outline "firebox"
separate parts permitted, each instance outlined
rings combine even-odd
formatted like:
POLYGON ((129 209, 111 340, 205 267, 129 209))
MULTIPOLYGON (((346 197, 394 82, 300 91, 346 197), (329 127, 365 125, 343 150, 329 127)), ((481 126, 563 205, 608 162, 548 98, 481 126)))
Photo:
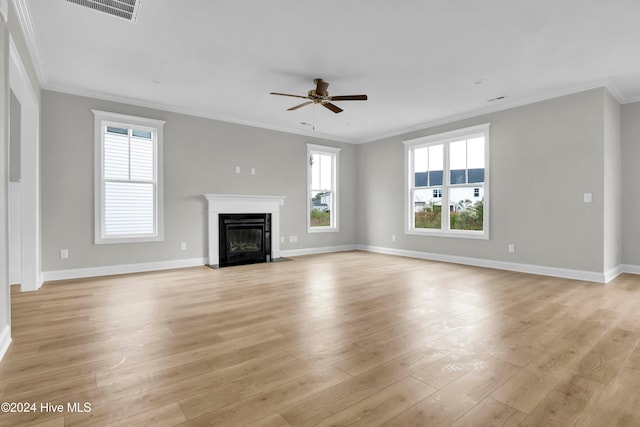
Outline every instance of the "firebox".
POLYGON ((271 214, 219 214, 219 267, 264 262, 271 261, 271 214))

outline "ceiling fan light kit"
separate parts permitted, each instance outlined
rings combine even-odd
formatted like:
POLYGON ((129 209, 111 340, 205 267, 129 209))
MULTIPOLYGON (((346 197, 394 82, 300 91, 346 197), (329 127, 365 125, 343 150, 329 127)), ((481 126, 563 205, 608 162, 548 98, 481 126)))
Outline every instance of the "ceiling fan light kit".
POLYGON ((319 104, 335 113, 339 113, 344 110, 332 103, 332 101, 365 101, 368 99, 367 95, 351 95, 329 96, 328 89, 329 83, 320 78, 316 78, 314 81, 316 87, 308 92, 307 96, 288 94, 287 93, 271 92, 270 94, 274 95, 294 97, 309 100, 289 108, 287 111, 292 111, 310 104, 319 104))

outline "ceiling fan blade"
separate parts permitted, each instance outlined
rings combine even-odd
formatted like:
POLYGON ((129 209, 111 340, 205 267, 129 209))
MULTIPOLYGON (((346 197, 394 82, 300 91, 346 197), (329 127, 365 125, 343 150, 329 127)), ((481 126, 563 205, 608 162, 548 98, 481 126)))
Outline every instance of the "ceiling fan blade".
POLYGON ((335 113, 339 113, 343 111, 342 109, 333 104, 329 102, 323 102, 322 105, 335 113))
POLYGON ((287 109, 287 111, 292 111, 302 107, 313 103, 312 101, 308 101, 303 103, 292 107, 287 109))
POLYGON ((316 79, 315 81, 317 86, 316 87, 316 94, 320 96, 327 96, 327 91, 329 84, 330 83, 325 82, 321 79, 316 79))
POLYGON ((342 96, 333 96, 329 97, 329 100, 334 101, 342 101, 355 100, 359 100, 364 101, 368 99, 367 95, 344 95, 342 96))
POLYGON ((290 94, 282 93, 272 92, 269 94, 283 96, 295 97, 304 99, 308 99, 308 96, 303 96, 290 94))

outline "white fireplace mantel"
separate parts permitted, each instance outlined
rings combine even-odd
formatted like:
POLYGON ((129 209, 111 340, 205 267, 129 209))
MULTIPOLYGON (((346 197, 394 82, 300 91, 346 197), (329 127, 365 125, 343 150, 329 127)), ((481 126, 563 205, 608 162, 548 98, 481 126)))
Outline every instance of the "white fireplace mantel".
POLYGON ((267 213, 271 214, 271 231, 272 235, 271 242, 271 255, 272 259, 276 259, 280 258, 280 231, 279 216, 280 206, 284 205, 285 196, 244 195, 222 194, 203 194, 208 202, 208 236, 209 258, 209 265, 213 266, 219 264, 219 214, 232 213, 267 213))

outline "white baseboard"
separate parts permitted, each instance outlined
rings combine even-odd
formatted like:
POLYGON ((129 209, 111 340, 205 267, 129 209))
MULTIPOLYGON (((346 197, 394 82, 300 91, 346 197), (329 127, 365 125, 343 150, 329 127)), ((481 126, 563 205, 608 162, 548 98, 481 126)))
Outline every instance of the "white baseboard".
POLYGON ((635 265, 623 264, 618 268, 622 268, 620 273, 639 274, 640 274, 640 265, 635 265))
POLYGON ((6 352, 7 351, 12 340, 11 339, 10 329, 9 325, 5 325, 1 332, 0 333, 0 361, 2 360, 6 352))
MULTIPOLYGON (((619 265, 609 270, 604 272, 604 283, 608 283, 617 277, 621 274, 626 273, 631 273, 631 271, 627 271, 627 267, 631 267, 632 266, 619 265)), ((636 273, 636 274, 640 273, 640 270, 636 273)))
POLYGON ((10 285, 19 284, 21 283, 21 272, 17 270, 10 270, 9 273, 9 283, 10 285))
POLYGON ((343 245, 341 246, 333 246, 313 248, 300 249, 288 250, 281 250, 280 252, 281 256, 286 257, 291 257, 317 254, 339 252, 350 251, 359 249, 358 245, 343 245))
MULTIPOLYGON (((624 264, 602 273, 595 272, 499 261, 398 249, 365 245, 344 245, 340 246, 333 246, 279 251, 282 257, 291 257, 357 250, 422 259, 445 262, 526 273, 600 283, 608 283, 622 273, 640 274, 640 266, 624 264)), ((53 281, 153 271, 199 266, 207 264, 209 258, 196 258, 192 259, 106 266, 42 272, 42 281, 53 281)))
POLYGON ((208 258, 195 258, 189 259, 145 263, 117 265, 94 267, 75 269, 50 271, 42 273, 43 281, 52 281, 104 276, 122 274, 145 272, 190 267, 199 266, 207 264, 208 258))
POLYGON ((364 245, 359 245, 358 249, 366 251, 429 260, 454 263, 489 268, 533 274, 571 279, 601 283, 605 283, 605 273, 541 266, 473 258, 422 252, 364 245))

